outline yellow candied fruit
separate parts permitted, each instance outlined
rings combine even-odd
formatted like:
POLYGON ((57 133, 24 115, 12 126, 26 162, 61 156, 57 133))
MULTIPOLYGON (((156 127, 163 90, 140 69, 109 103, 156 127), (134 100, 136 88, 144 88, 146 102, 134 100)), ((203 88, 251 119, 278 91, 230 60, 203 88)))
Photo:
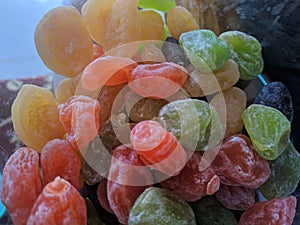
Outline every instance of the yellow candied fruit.
POLYGON ((57 87, 55 91, 55 95, 57 100, 59 104, 63 103, 69 99, 71 97, 75 95, 77 87, 80 81, 81 77, 82 76, 77 76, 79 77, 69 78, 68 78, 61 80, 57 87))
POLYGON ((34 149, 38 152, 40 152, 45 144, 49 141, 56 138, 63 138, 65 133, 64 129, 62 125, 59 120, 58 105, 51 91, 34 85, 25 84, 23 85, 14 101, 11 109, 12 111, 12 120, 15 132, 24 144, 34 149))
POLYGON ((191 13, 185 8, 181 6, 175 6, 168 11, 167 16, 166 22, 170 32, 174 38, 178 40, 180 36, 182 33, 190 31, 199 29, 199 25, 193 17, 191 13))
POLYGON ((138 13, 139 21, 141 25, 141 40, 162 40, 164 36, 164 23, 161 15, 157 12, 153 10, 147 10, 149 9, 145 10, 139 10, 138 13))
POLYGON ((62 6, 53 9, 46 13, 37 26, 35 31, 34 38, 35 44, 39 55, 47 67, 57 73, 69 77, 73 77, 79 74, 93 58, 93 44, 81 15, 79 13, 74 7, 66 6, 62 6))
POLYGON ((116 0, 88 0, 83 6, 81 10, 82 16, 85 23, 87 27, 89 33, 93 40, 100 45, 102 45, 103 44, 104 30, 106 22, 115 1, 116 0))

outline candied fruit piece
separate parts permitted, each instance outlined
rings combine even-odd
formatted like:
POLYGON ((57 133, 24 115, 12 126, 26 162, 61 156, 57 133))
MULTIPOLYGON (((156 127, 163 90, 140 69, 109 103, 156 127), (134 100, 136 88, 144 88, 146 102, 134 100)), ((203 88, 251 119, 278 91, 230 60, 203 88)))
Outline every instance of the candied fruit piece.
POLYGON ((236 225, 238 224, 232 212, 220 204, 215 197, 211 196, 207 197, 205 197, 195 202, 191 203, 192 208, 195 214, 195 216, 197 224, 206 225, 221 225, 219 224, 228 225, 236 225))
POLYGON ((106 22, 104 30, 104 36, 102 45, 105 51, 105 52, 110 50, 120 45, 140 40, 141 38, 141 26, 139 22, 138 11, 137 6, 138 0, 116 0, 111 10, 106 22))
POLYGON ((51 10, 47 13, 44 16, 36 27, 34 37, 36 48, 41 58, 47 67, 53 71, 64 76, 73 77, 79 74, 89 62, 91 62, 93 58, 93 44, 82 18, 78 11, 74 7, 66 6, 61 6, 51 10))
POLYGON ((159 114, 159 120, 162 125, 166 127, 166 129, 175 135, 178 140, 179 140, 181 145, 186 149, 191 150, 206 150, 211 148, 217 145, 223 138, 223 127, 220 120, 218 115, 214 108, 206 102, 201 100, 195 99, 185 99, 181 100, 177 100, 169 103, 162 107, 159 114))
POLYGON ((13 153, 5 165, 2 178, 2 183, 1 200, 6 207, 15 225, 25 225, 30 214, 32 208, 35 202, 39 195, 42 191, 42 182, 40 174, 39 165, 39 157, 37 152, 32 149, 28 147, 24 147, 17 150, 13 153))
POLYGON ((128 58, 124 58, 115 56, 104 56, 96 59, 92 62, 84 69, 81 80, 83 87, 89 90, 96 90, 100 88, 105 85, 110 86, 116 85, 128 82, 128 77, 131 72, 137 65, 134 61, 128 58))
POLYGON ((107 194, 107 179, 102 179, 99 184, 97 190, 97 198, 100 204, 106 211, 110 213, 114 213, 110 206, 110 205, 107 194))
MULTIPOLYGON (((99 183, 103 178, 97 171, 95 171, 93 167, 89 165, 89 163, 84 160, 83 161, 81 165, 80 172, 80 174, 82 179, 89 185, 94 185, 99 183)), ((90 142, 89 146, 93 143, 93 142, 94 141, 90 142)), ((87 152, 89 151, 88 149, 87 152)))
POLYGON ((157 0, 139 0, 138 2, 138 6, 142 8, 149 8, 158 10, 164 12, 168 12, 169 9, 177 5, 175 0, 163 0, 165 1, 157 0))
POLYGON ((282 154, 276 159, 269 162, 271 173, 269 178, 259 189, 266 198, 270 200, 270 199, 282 197, 286 197, 293 193, 296 189, 298 185, 300 178, 300 155, 294 147, 292 143, 289 141, 287 146, 282 154))
POLYGON ((109 15, 115 2, 115 0, 88 0, 83 6, 81 9, 81 13, 83 20, 92 39, 97 43, 101 45, 103 44, 103 40, 105 33, 104 29, 109 15))
POLYGON ((78 77, 74 77, 76 78, 68 78, 61 80, 57 87, 55 91, 55 95, 58 102, 58 103, 62 103, 66 101, 71 97, 75 95, 77 87, 80 81, 80 78, 78 77))
POLYGON ((178 195, 182 199, 186 201, 191 202, 195 201, 201 198, 206 195, 211 195, 215 193, 219 189, 220 181, 219 177, 216 175, 214 170, 212 166, 208 166, 205 170, 200 171, 198 167, 200 163, 202 156, 202 152, 194 152, 194 153, 180 173, 176 176, 171 177, 164 181, 160 182, 161 187, 168 189, 172 191, 178 195))
POLYGON ((45 185, 54 180, 58 176, 66 180, 72 184, 75 188, 79 189, 79 177, 81 164, 79 156, 77 154, 77 149, 74 149, 72 145, 68 141, 57 139, 55 139, 48 142, 43 148, 41 152, 41 156, 40 156, 44 185, 45 185))
POLYGON ((155 41, 146 41, 145 43, 141 43, 142 47, 141 48, 132 58, 137 62, 140 64, 146 64, 146 63, 150 64, 154 63, 165 62, 166 60, 164 55, 158 46, 156 46, 162 42, 157 42, 157 45, 156 45, 155 41))
POLYGON ((188 77, 187 71, 183 67, 171 62, 161 62, 163 63, 148 64, 138 65, 132 72, 129 76, 128 80, 129 84, 128 84, 130 88, 138 94, 145 97, 159 99, 159 98, 164 99, 170 96, 178 91, 184 83, 188 77))
POLYGON ((190 61, 194 67, 203 72, 208 73, 212 72, 219 69, 223 67, 230 57, 230 52, 229 48, 224 41, 219 38, 211 31, 202 29, 203 30, 195 30, 183 33, 180 37, 179 40, 180 45, 182 45, 190 61))
POLYGON ((68 99, 66 102, 59 105, 59 118, 63 125, 66 131, 67 135, 66 139, 76 148, 80 148, 85 146, 97 136, 100 125, 99 114, 100 109, 100 105, 98 101, 87 96, 80 95, 74 96, 68 99))
POLYGON ((256 104, 252 104, 243 112, 242 117, 245 127, 258 154, 262 157, 268 160, 273 160, 277 158, 284 150, 288 142, 291 130, 291 126, 290 122, 281 112, 274 108, 256 104))
POLYGON ((295 210, 297 202, 296 198, 293 196, 283 198, 278 198, 268 201, 255 203, 252 207, 248 208, 242 215, 239 222, 239 225, 271 225, 269 224, 276 225, 291 225, 293 221, 295 214, 295 210))
POLYGON ((231 56, 234 61, 236 61, 239 67, 240 75, 240 79, 245 80, 249 80, 254 78, 262 72, 264 63, 263 62, 261 50, 261 46, 258 40, 254 37, 245 33, 238 31, 228 31, 220 34, 219 38, 225 42, 229 47, 231 52, 231 56))
POLYGON ((231 88, 214 96, 210 102, 211 105, 215 108, 218 113, 223 125, 225 128, 225 133, 224 138, 226 138, 238 133, 238 132, 242 130, 243 127, 242 114, 246 107, 246 105, 247 97, 244 91, 236 87, 231 87, 231 88))
POLYGON ((149 224, 164 225, 196 225, 195 217, 194 213, 192 209, 186 202, 181 199, 174 193, 166 189, 159 188, 155 187, 150 187, 145 190, 137 199, 133 207, 130 212, 128 222, 129 225, 149 224))
POLYGON ((148 9, 141 9, 143 10, 138 10, 138 19, 141 25, 141 39, 139 40, 162 40, 164 36, 164 22, 161 15, 156 11, 148 9))
POLYGON ((30 215, 27 222, 27 225, 49 224, 53 224, 70 225, 68 224, 87 225, 87 218, 86 205, 84 199, 80 195, 78 191, 68 182, 62 178, 56 176, 55 180, 47 184, 44 188, 42 192, 37 199, 33 207, 30 215))
POLYGON ((236 210, 245 210, 250 207, 255 203, 255 193, 254 189, 247 188, 240 186, 233 186, 221 185, 219 190, 217 191, 215 195, 219 202, 225 207, 229 209, 236 210))
POLYGON ((267 161, 259 156, 252 145, 250 139, 246 136, 241 134, 237 134, 226 139, 220 147, 219 151, 216 157, 212 163, 217 175, 219 175, 221 180, 221 184, 236 186, 242 186, 250 188, 257 188, 263 184, 268 178, 270 174, 270 169, 267 161))
POLYGON ((120 223, 127 224, 129 213, 134 203, 138 197, 147 187, 151 186, 153 182, 152 175, 149 169, 144 165, 136 151, 129 148, 124 145, 121 145, 114 150, 109 172, 107 184, 107 195, 110 206, 112 210, 116 215, 120 223))
POLYGON ((194 30, 198 30, 199 26, 195 19, 193 17, 191 13, 185 8, 181 6, 175 6, 170 9, 167 13, 166 23, 172 36, 178 40, 180 36, 182 33, 194 30))
POLYGON ((283 83, 279 82, 271 82, 262 88, 260 92, 257 95, 254 101, 254 104, 261 104, 267 106, 272 107, 280 111, 287 117, 289 121, 292 121, 294 112, 293 109, 293 105, 291 96, 288 89, 287 88, 283 83))
POLYGON ((187 156, 185 151, 174 136, 164 128, 156 121, 147 120, 138 123, 131 131, 130 135, 130 139, 134 149, 136 150, 145 164, 167 175, 173 176, 178 174, 181 169, 185 166, 187 156))
POLYGON ((44 145, 49 141, 56 138, 61 138, 64 136, 65 132, 63 127, 59 120, 59 113, 57 107, 57 103, 51 91, 34 85, 24 84, 18 93, 18 94, 12 105, 11 111, 12 113, 12 120, 14 127, 15 132, 25 145, 31 147, 36 151, 40 152, 44 145))

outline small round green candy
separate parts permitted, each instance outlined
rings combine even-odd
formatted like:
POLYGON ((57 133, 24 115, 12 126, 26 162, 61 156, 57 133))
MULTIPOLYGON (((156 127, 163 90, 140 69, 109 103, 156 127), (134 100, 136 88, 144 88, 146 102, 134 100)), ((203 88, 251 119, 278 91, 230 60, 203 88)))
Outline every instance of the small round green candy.
POLYGON ((287 145, 289 138, 291 129, 291 125, 289 120, 278 110, 274 108, 262 105, 256 104, 252 104, 242 113, 242 118, 244 125, 257 152, 260 156, 268 160, 275 160, 278 156, 282 154, 287 145))
POLYGON ((245 80, 249 80, 254 78, 262 72, 264 63, 263 62, 261 50, 261 46, 258 40, 254 37, 245 33, 238 31, 228 31, 221 34, 219 38, 226 42, 230 49, 233 60, 238 64, 240 73, 240 79, 245 80))
POLYGON ((209 73, 222 68, 231 56, 229 47, 226 44, 226 43, 216 36, 214 32, 210 30, 195 30, 187 32, 182 33, 179 39, 179 43, 184 49, 190 61, 195 68, 205 73, 209 73))
POLYGON ((166 189, 159 188, 153 187, 148 188, 139 196, 130 212, 128 221, 128 225, 186 225, 196 225, 194 212, 190 206, 185 201, 181 199, 174 193, 166 189))

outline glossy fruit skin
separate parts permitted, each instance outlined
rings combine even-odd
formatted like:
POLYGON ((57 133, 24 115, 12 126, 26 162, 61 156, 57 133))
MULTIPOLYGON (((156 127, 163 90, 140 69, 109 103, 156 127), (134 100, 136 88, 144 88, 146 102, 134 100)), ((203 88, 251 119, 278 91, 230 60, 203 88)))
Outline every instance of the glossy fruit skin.
POLYGON ((107 196, 110 207, 117 217, 120 223, 127 224, 129 213, 134 204, 135 201, 142 192, 153 183, 152 176, 149 169, 145 165, 141 160, 139 156, 136 151, 124 145, 121 145, 114 150, 112 156, 113 158, 111 162, 108 176, 107 187, 107 196))
POLYGON ((74 149, 72 145, 68 141, 58 139, 54 139, 47 143, 42 150, 40 158, 44 184, 45 185, 54 180, 58 176, 66 180, 72 184, 75 188, 79 189, 79 177, 80 173, 81 163, 80 159, 78 155, 78 149, 74 149))
POLYGON ((177 195, 170 191, 162 188, 150 187, 145 190, 138 198, 134 204, 129 216, 128 223, 130 225, 140 225, 138 224, 149 225, 153 224, 162 225, 196 225, 195 216, 190 206, 184 201, 177 196, 177 195))
POLYGON ((51 10, 47 13, 44 16, 40 21, 35 30, 34 39, 37 50, 41 58, 47 67, 57 73, 69 77, 76 77, 93 58, 93 44, 82 18, 78 11, 74 7, 66 6, 61 6, 51 10))
POLYGON ((5 165, 3 172, 2 181, 2 187, 1 200, 6 207, 11 217, 14 224, 19 225, 25 225, 30 214, 32 208, 35 202, 39 195, 42 191, 43 186, 39 168, 39 158, 38 153, 34 150, 28 147, 24 147, 15 151, 9 159, 5 165))
POLYGON ((71 224, 82 225, 86 225, 87 221, 86 206, 84 199, 80 195, 78 191, 68 182, 60 177, 56 177, 55 180, 47 184, 44 188, 42 192, 37 199, 33 207, 30 215, 27 222, 27 225, 52 224, 68 225, 71 224))
POLYGON ((252 207, 248 208, 242 215, 239 222, 239 225, 267 225, 271 224, 278 225, 291 225, 295 214, 295 210, 297 202, 296 198, 293 196, 283 198, 278 198, 268 201, 255 203, 252 207))
POLYGON ((250 139, 246 136, 241 134, 237 134, 226 139, 220 147, 219 151, 212 164, 216 172, 216 174, 220 176, 221 182, 222 184, 236 186, 241 186, 249 188, 258 188, 267 180, 270 175, 270 169, 267 161, 258 155, 255 150, 251 143, 250 139))

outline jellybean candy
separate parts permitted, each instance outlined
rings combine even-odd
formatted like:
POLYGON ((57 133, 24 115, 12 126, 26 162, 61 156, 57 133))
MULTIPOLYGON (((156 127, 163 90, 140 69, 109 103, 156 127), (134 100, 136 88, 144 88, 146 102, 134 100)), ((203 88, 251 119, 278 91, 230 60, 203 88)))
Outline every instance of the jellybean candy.
POLYGON ((169 132, 164 128, 157 122, 148 120, 140 122, 132 129, 130 135, 130 139, 134 149, 136 150, 141 157, 141 159, 146 165, 151 167, 167 175, 172 176, 177 175, 184 167, 186 162, 187 156, 185 151, 177 140, 175 136, 169 132))
POLYGON ((199 166, 202 156, 202 152, 194 152, 194 153, 189 160, 181 172, 176 176, 171 177, 164 181, 160 182, 161 187, 168 189, 175 193, 182 199, 186 201, 191 202, 195 201, 201 198, 206 195, 211 195, 218 191, 220 184, 220 179, 216 174, 212 166, 208 166, 205 170, 199 172, 199 166))
POLYGON ((169 103, 161 108, 159 115, 159 120, 163 126, 165 126, 167 130, 174 134, 180 143, 185 149, 194 150, 206 150, 211 148, 217 145, 223 138, 223 127, 216 111, 213 107, 206 102, 196 99, 186 99, 182 100, 177 100, 169 103))
POLYGON ((32 208, 35 202, 39 195, 42 191, 42 180, 40 175, 39 164, 39 157, 37 152, 30 148, 26 147, 18 149, 14 152, 5 165, 3 172, 2 185, 1 200, 6 207, 15 225, 25 225, 30 214, 32 208))
POLYGON ((60 177, 56 177, 55 180, 47 184, 44 188, 42 192, 37 199, 33 207, 30 215, 27 222, 27 225, 42 224, 51 224, 55 223, 65 225, 72 224, 85 225, 87 222, 86 205, 84 199, 80 195, 78 191, 68 182, 60 177))
POLYGON ((219 190, 217 191, 215 195, 219 202, 225 207, 229 209, 236 210, 245 210, 250 207, 255 203, 255 193, 254 189, 247 188, 240 186, 233 186, 221 185, 219 190))
POLYGON ((181 35, 179 39, 180 45, 182 45, 190 61, 194 67, 203 72, 208 73, 212 72, 219 69, 224 66, 227 61, 230 57, 230 52, 229 48, 226 43, 217 37, 212 31, 208 30, 195 30, 193 31, 186 32, 181 35))
POLYGON ((47 67, 57 73, 63 75, 70 77, 73 77, 79 74, 84 68, 93 58, 93 44, 82 18, 79 13, 74 7, 66 6, 60 6, 49 11, 40 21, 36 28, 34 36, 35 44, 38 52, 41 58, 47 67))
POLYGON ((190 72, 188 80, 185 83, 182 88, 192 97, 202 97, 224 91, 236 84, 239 79, 240 75, 238 70, 238 66, 233 60, 229 59, 221 69, 217 70, 212 73, 204 73, 194 69, 190 72))
POLYGON ((199 29, 199 25, 193 17, 191 13, 185 8, 181 6, 175 6, 170 9, 167 13, 166 23, 172 36, 178 40, 180 36, 182 33, 190 31, 199 29))
POLYGON ((120 223, 127 224, 129 213, 139 195, 148 187, 152 185, 153 182, 151 173, 149 169, 144 165, 136 151, 129 148, 124 145, 121 145, 114 150, 109 172, 107 184, 107 195, 110 206, 112 210, 116 215, 120 223))
POLYGON ((187 70, 186 72, 185 68, 174 63, 168 62, 161 62, 163 63, 149 64, 139 65, 135 68, 129 76, 128 80, 129 84, 128 84, 131 89, 141 96, 158 99, 164 99, 170 96, 178 91, 184 83, 188 77, 187 70))
POLYGON ((83 20, 91 37, 95 42, 99 44, 103 44, 103 39, 105 34, 105 30, 104 29, 109 15, 114 4, 115 0, 88 0, 83 6, 81 9, 81 12, 83 20))
POLYGON ((292 143, 289 141, 287 146, 282 154, 276 159, 269 162, 271 173, 269 178, 260 188, 260 190, 265 197, 270 200, 270 199, 282 197, 286 197, 293 193, 296 189, 298 185, 300 178, 300 155, 294 147, 292 143))
POLYGON ((219 115, 224 127, 225 127, 225 133, 224 138, 226 138, 238 133, 238 132, 242 130, 243 127, 242 114, 246 107, 246 99, 247 101, 246 95, 244 91, 236 87, 232 87, 225 91, 218 94, 214 96, 210 102, 211 105, 215 108, 219 115))
POLYGON ((239 225, 248 225, 265 224, 284 225, 282 224, 288 225, 292 224, 295 213, 296 204, 296 198, 293 196, 283 198, 278 198, 268 201, 255 203, 252 207, 248 208, 242 215, 239 222, 239 225))
POLYGON ((12 113, 12 120, 14 127, 15 132, 25 145, 31 147, 37 151, 40 152, 46 143, 51 140, 57 138, 61 138, 64 136, 65 132, 63 127, 59 120, 59 113, 57 107, 57 103, 51 91, 34 85, 25 84, 23 85, 14 101, 11 109, 12 113))
POLYGON ((279 82, 272 82, 267 85, 263 87, 259 93, 257 95, 254 101, 254 104, 261 104, 267 106, 272 107, 280 111, 287 117, 289 121, 292 121, 294 112, 293 111, 293 105, 291 96, 288 89, 287 88, 283 83, 279 82))
POLYGON ((72 185, 79 190, 79 177, 81 164, 80 159, 77 153, 77 149, 74 149, 70 143, 64 140, 55 139, 48 142, 42 149, 40 158, 41 164, 44 183, 45 185, 54 180, 58 176, 68 181, 72 185))
POLYGON ((238 31, 228 31, 220 34, 219 38, 225 42, 230 47, 231 55, 234 61, 236 61, 239 66, 240 75, 240 79, 245 80, 253 79, 262 72, 263 68, 263 61, 262 57, 261 46, 258 40, 254 37, 245 33, 238 31))
POLYGON ((281 112, 274 108, 256 104, 252 104, 243 112, 242 117, 245 127, 258 154, 262 157, 269 160, 273 160, 277 158, 284 150, 288 142, 290 134, 291 128, 290 122, 281 112))
POLYGON ((205 197, 193 203, 191 203, 191 205, 195 214, 197 224, 206 225, 218 225, 222 224, 231 225, 237 225, 237 222, 232 212, 220 204, 216 198, 212 196, 208 196, 210 197, 205 197))
POLYGON ((236 186, 241 186, 251 188, 257 188, 261 186, 268 178, 270 174, 270 169, 267 160, 263 159, 257 154, 248 137, 244 135, 239 134, 227 138, 224 142, 220 147, 219 152, 212 163, 217 175, 219 175, 222 184, 236 186))
POLYGON ((99 117, 100 105, 98 101, 87 96, 79 95, 78 96, 74 96, 67 100, 66 102, 59 105, 59 117, 65 129, 67 135, 66 139, 76 148, 80 148, 86 146, 89 142, 93 140, 98 133, 99 128, 100 124, 99 117))
POLYGON ((158 188, 154 187, 150 187, 145 190, 136 200, 133 207, 130 212, 128 222, 129 225, 149 224, 164 225, 196 225, 195 216, 192 209, 186 202, 181 199, 174 193, 166 189, 158 188))

